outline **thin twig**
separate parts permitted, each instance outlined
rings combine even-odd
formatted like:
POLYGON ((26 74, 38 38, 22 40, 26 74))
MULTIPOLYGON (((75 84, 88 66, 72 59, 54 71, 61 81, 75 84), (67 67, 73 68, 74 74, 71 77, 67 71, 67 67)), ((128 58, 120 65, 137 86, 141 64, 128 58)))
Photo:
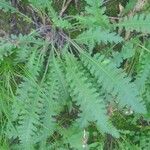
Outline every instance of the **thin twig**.
POLYGON ((65 3, 67 4, 62 8, 60 13, 59 16, 62 17, 62 16, 68 7, 69 5, 72 1, 73 0, 69 0, 65 3))

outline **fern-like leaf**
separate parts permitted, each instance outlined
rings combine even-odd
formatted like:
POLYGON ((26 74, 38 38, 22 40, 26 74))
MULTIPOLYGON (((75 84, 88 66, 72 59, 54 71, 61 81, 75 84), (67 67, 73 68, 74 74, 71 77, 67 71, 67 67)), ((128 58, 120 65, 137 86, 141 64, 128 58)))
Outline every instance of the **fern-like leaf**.
POLYGON ((67 101, 70 95, 69 94, 67 85, 65 77, 65 72, 63 64, 60 59, 56 59, 54 56, 53 61, 53 62, 55 73, 55 78, 59 79, 58 80, 59 88, 59 100, 60 104, 62 101, 64 105, 67 101))
POLYGON ((136 89, 135 85, 132 83, 130 83, 130 79, 126 77, 126 75, 121 69, 117 69, 115 65, 109 62, 109 60, 104 59, 104 56, 96 55, 93 56, 95 57, 92 57, 85 53, 82 53, 81 59, 83 62, 83 63, 89 70, 97 79, 98 84, 103 85, 103 87, 107 92, 112 94, 114 96, 118 95, 117 96, 117 97, 121 106, 126 106, 130 107, 136 112, 141 113, 145 113, 146 111, 144 105, 140 102, 141 100, 138 96, 139 93, 138 92, 136 89))
POLYGON ((135 49, 132 42, 130 41, 131 42, 126 42, 123 46, 120 52, 113 52, 112 56, 113 55, 112 61, 117 65, 115 66, 119 67, 120 66, 123 61, 123 60, 128 59, 134 56, 135 52, 135 49))
POLYGON ((139 14, 141 15, 136 14, 136 15, 123 18, 124 19, 120 21, 116 26, 117 26, 121 28, 125 27, 125 29, 129 31, 133 31, 136 30, 137 32, 150 33, 150 16, 149 14, 145 15, 146 14, 139 14))
POLYGON ((141 59, 139 65, 139 69, 138 76, 136 82, 136 84, 139 90, 142 92, 144 91, 146 82, 150 75, 150 54, 149 53, 145 54, 145 52, 141 59))
POLYGON ((40 94, 41 92, 41 88, 37 81, 38 80, 39 72, 41 68, 42 64, 42 60, 43 61, 41 56, 37 57, 38 54, 37 51, 34 51, 29 60, 27 67, 28 70, 27 77, 24 77, 24 80, 20 85, 17 91, 16 97, 14 98, 13 111, 12 109, 13 116, 13 120, 18 122, 18 124, 16 127, 17 131, 17 135, 19 138, 22 148, 31 149, 33 148, 33 138, 37 131, 38 126, 40 125, 39 116, 41 114, 42 106, 42 99, 40 94))
POLYGON ((66 79, 68 82, 68 83, 70 90, 71 98, 72 96, 73 100, 77 101, 77 104, 80 105, 82 113, 81 112, 79 122, 80 126, 84 128, 88 126, 88 122, 92 121, 96 121, 96 122, 98 129, 103 131, 104 132, 109 133, 117 137, 118 137, 118 134, 115 128, 111 126, 111 125, 106 114, 105 106, 97 91, 88 80, 85 75, 83 69, 78 63, 74 56, 70 55, 66 55, 66 79))
POLYGON ((60 112, 63 107, 63 105, 60 105, 59 101, 60 91, 60 87, 62 86, 59 81, 60 79, 56 76, 58 71, 60 73, 61 71, 58 64, 57 69, 56 66, 57 64, 56 59, 53 55, 49 64, 49 70, 47 74, 47 76, 45 82, 43 86, 43 93, 41 93, 41 97, 43 98, 43 113, 41 117, 42 118, 41 122, 43 127, 42 128, 39 135, 37 137, 36 141, 39 142, 44 146, 46 146, 46 141, 48 137, 52 135, 52 134, 56 129, 56 121, 54 118, 54 116, 60 112))
POLYGON ((106 17, 105 12, 106 8, 104 7, 99 7, 102 5, 102 1, 97 0, 95 1, 86 0, 87 4, 89 4, 85 7, 85 11, 84 13, 88 16, 75 16, 75 17, 79 22, 79 24, 83 25, 84 28, 88 27, 86 28, 100 27, 104 29, 108 29, 109 25, 109 20, 107 16, 106 17))
POLYGON ((111 33, 107 30, 103 30, 97 27, 98 28, 92 28, 86 31, 85 31, 78 36, 77 39, 78 42, 81 43, 88 45, 92 44, 94 46, 97 44, 105 43, 103 44, 112 43, 118 43, 122 41, 123 41, 122 36, 121 38, 118 34, 117 36, 116 33, 111 33))

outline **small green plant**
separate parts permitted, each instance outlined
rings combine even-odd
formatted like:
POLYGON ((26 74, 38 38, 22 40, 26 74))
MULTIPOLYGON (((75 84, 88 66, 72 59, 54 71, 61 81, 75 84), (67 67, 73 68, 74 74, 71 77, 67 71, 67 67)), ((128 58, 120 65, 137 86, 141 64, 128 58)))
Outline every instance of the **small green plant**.
POLYGON ((28 150, 37 149, 41 150, 52 149, 70 150, 91 149, 95 149, 99 150, 104 149, 141 149, 148 150, 150 144, 149 137, 150 128, 149 124, 150 114, 149 110, 150 100, 150 44, 149 40, 150 30, 150 22, 149 3, 144 3, 145 12, 132 10, 139 1, 130 1, 124 6, 124 10, 116 17, 106 15, 106 6, 108 2, 101 0, 86 0, 78 3, 84 3, 84 7, 83 11, 73 16, 69 16, 69 12, 65 12, 69 5, 69 1, 59 1, 62 5, 62 9, 60 13, 55 11, 56 3, 52 0, 37 0, 17 1, 16 6, 12 6, 11 1, 1 0, 0 5, 0 10, 17 18, 25 22, 31 28, 27 33, 11 34, 6 34, 0 38, 0 100, 0 149, 23 149, 28 150), (28 12, 26 13, 20 8, 25 7, 28 12))

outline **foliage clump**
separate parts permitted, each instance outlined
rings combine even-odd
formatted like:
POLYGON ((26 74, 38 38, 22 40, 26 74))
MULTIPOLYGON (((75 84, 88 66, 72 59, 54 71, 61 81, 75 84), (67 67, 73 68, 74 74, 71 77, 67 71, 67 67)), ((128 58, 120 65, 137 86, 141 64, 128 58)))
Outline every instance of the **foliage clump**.
POLYGON ((149 5, 148 1, 130 0, 125 3, 120 0, 115 8, 118 8, 116 15, 112 17, 108 5, 109 1, 98 0, 72 1, 61 1, 59 7, 56 12, 56 6, 59 1, 47 0, 36 0, 18 1, 0 0, 0 11, 2 11, 12 19, 13 26, 17 27, 13 32, 0 31, 4 33, 0 37, 0 105, 0 149, 23 149, 28 150, 37 149, 41 150, 50 149, 78 150, 83 149, 109 149, 127 149, 148 150, 150 146, 150 110, 150 64, 150 44, 149 40, 150 34, 150 20, 149 5), (25 27, 17 20, 21 20, 29 27, 26 32, 22 32, 25 27), (70 11, 70 7, 74 7, 73 15, 70 11), (78 6, 81 4, 83 8, 79 7, 82 12, 79 12, 78 6))

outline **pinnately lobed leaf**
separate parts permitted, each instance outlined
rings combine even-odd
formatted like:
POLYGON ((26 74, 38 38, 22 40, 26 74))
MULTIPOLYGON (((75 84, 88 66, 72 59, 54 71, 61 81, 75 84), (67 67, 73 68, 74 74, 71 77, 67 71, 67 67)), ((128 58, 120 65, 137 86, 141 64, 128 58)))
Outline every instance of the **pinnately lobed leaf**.
POLYGON ((82 43, 88 45, 90 44, 88 43, 93 43, 94 45, 104 43, 104 44, 111 43, 111 44, 114 43, 119 43, 123 41, 123 38, 118 35, 115 34, 117 33, 112 33, 107 30, 102 30, 102 29, 98 27, 96 28, 92 28, 88 30, 85 31, 78 36, 76 40, 78 41, 76 42, 82 43))
POLYGON ((81 55, 81 59, 85 67, 87 67, 91 74, 97 78, 97 82, 98 84, 103 86, 103 87, 107 92, 112 94, 113 96, 117 96, 117 100, 118 99, 121 106, 127 106, 135 111, 135 112, 140 113, 146 113, 146 109, 144 105, 143 105, 141 101, 142 101, 138 96, 138 91, 133 83, 130 82, 130 80, 126 75, 121 69, 117 69, 115 65, 111 63, 105 63, 105 61, 104 56, 100 56, 99 54, 94 55, 94 57, 92 57, 86 53, 82 53, 81 55))
POLYGON ((114 26, 117 26, 121 28, 126 27, 124 28, 128 31, 134 31, 134 30, 138 32, 146 33, 146 34, 150 33, 150 16, 149 14, 145 15, 146 14, 139 14, 141 15, 135 14, 137 15, 127 17, 127 16, 122 19, 122 21, 121 19, 119 23, 114 26))
POLYGON ((81 106, 81 110, 82 112, 80 116, 79 123, 79 125, 83 128, 87 127, 90 121, 96 121, 96 122, 98 129, 104 132, 109 133, 116 137, 119 137, 119 135, 117 131, 110 123, 106 114, 106 111, 105 106, 99 95, 99 94, 97 91, 88 80, 85 75, 77 61, 72 55, 66 55, 66 79, 68 83, 70 89, 70 93, 72 98, 77 101, 77 104, 81 106))

